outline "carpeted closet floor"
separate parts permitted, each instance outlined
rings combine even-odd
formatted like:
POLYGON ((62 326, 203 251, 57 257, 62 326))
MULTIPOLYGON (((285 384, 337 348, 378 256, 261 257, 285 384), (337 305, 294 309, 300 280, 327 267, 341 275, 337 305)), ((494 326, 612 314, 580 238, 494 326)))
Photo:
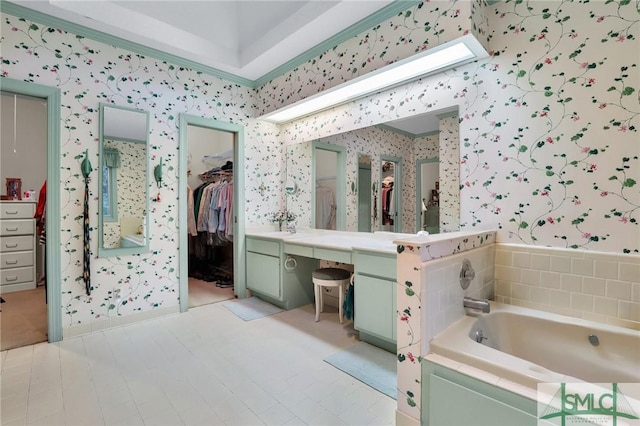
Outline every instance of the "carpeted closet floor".
POLYGON ((45 300, 45 287, 42 286, 35 289, 8 293, 3 293, 1 296, 5 303, 0 303, 0 350, 5 350, 47 341, 47 306, 45 300))

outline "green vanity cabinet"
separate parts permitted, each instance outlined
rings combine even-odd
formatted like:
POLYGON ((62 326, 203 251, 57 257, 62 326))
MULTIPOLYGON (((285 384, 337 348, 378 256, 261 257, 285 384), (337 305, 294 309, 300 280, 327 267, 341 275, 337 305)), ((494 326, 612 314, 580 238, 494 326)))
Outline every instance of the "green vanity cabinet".
POLYGON ((247 288, 253 292, 256 296, 269 302, 283 309, 288 310, 314 302, 313 286, 311 280, 311 273, 317 266, 317 260, 285 253, 283 241, 257 237, 246 237, 246 270, 247 288))
POLYGON ((396 254, 383 253, 356 249, 353 253, 354 265, 354 310, 355 314, 354 327, 360 332, 360 339, 394 353, 396 352, 396 319, 397 315, 396 298, 397 275, 396 268, 396 254))
POLYGON ((530 399, 428 361, 423 359, 422 366, 422 415, 421 424, 433 426, 462 426, 466 425, 481 426, 538 426, 537 411, 537 402, 530 399))

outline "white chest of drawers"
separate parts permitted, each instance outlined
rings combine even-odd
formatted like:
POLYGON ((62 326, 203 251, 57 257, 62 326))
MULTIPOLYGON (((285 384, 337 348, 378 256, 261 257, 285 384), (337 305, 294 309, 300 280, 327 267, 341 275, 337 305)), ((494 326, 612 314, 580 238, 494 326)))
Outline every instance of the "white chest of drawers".
POLYGON ((17 201, 1 201, 0 206, 0 293, 5 293, 32 289, 36 289, 35 256, 36 241, 35 237, 36 229, 34 215, 36 206, 35 202, 17 201))

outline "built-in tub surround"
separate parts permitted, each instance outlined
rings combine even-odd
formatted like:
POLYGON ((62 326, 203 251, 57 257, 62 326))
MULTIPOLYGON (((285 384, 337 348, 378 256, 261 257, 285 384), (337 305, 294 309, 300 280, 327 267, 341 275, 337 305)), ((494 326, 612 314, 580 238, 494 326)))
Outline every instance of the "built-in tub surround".
POLYGON ((538 383, 584 382, 595 383, 640 383, 640 332, 621 327, 520 307, 491 302, 491 313, 465 316, 434 338, 430 344, 431 352, 459 364, 457 370, 498 386, 504 382, 509 390, 519 390, 513 383, 522 387, 518 393, 530 397, 535 394, 538 383), (480 329, 485 339, 478 343, 475 335, 480 329), (487 374, 474 374, 478 369, 487 374))
POLYGON ((640 256, 555 248, 545 248, 499 243, 496 247, 496 301, 522 306, 559 314, 627 327, 640 331, 640 256))
POLYGON ((493 288, 493 276, 495 231, 478 231, 476 232, 454 232, 394 241, 398 245, 397 298, 398 315, 397 320, 398 394, 398 419, 419 421, 421 412, 420 357, 423 352, 423 342, 431 339, 431 334, 464 316, 463 295, 481 298, 489 297, 493 288), (476 275, 470 287, 464 293, 460 287, 458 278, 464 257, 472 262, 476 275), (425 327, 432 322, 438 323, 437 328, 425 327), (444 279, 451 281, 444 285, 444 279))

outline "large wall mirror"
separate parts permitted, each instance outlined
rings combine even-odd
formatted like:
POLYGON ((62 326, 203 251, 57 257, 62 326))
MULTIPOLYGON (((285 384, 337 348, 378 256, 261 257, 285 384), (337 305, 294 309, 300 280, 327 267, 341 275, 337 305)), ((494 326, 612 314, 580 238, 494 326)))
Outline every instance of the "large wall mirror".
POLYGON ((385 230, 394 232, 415 233, 424 229, 432 233, 455 231, 459 229, 459 172, 460 168, 458 107, 454 106, 431 112, 418 114, 406 118, 360 129, 328 136, 313 142, 303 142, 289 145, 287 149, 287 179, 296 182, 297 192, 287 198, 287 208, 298 214, 298 226, 317 227, 310 212, 315 209, 315 162, 314 146, 328 146, 344 148, 344 183, 335 190, 344 190, 344 199, 336 198, 337 208, 343 207, 345 211, 345 225, 343 230, 365 232, 385 230), (383 196, 387 196, 391 180, 395 194, 392 211, 383 196), (427 213, 422 212, 422 198, 428 198, 423 193, 430 194, 425 205, 427 213), (435 169, 416 167, 424 163, 435 169), (384 218, 391 213, 394 217, 392 222, 384 218))
POLYGON ((99 171, 100 193, 99 216, 100 220, 99 241, 99 256, 140 253, 148 251, 148 207, 149 167, 148 144, 148 112, 105 104, 100 104, 100 147, 99 151, 100 163, 99 171))

